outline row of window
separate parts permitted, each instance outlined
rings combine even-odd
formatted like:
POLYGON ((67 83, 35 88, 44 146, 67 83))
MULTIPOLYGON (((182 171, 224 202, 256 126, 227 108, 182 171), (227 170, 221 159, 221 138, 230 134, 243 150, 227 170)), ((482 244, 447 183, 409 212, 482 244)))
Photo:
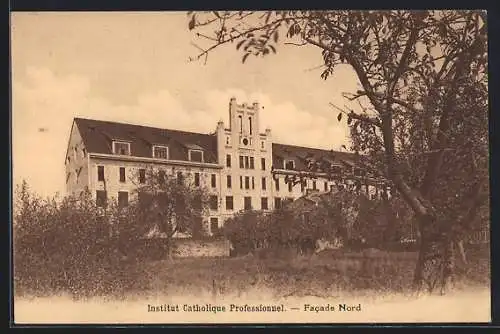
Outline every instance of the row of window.
MULTIPOLYGON (((244 169, 255 169, 255 162, 254 157, 250 156, 239 155, 239 168, 244 169)), ((232 158, 230 154, 226 154, 226 167, 231 168, 232 166, 232 158)), ((265 158, 261 158, 261 170, 266 170, 266 162, 265 158)))
MULTIPOLYGON (((287 170, 294 170, 296 169, 295 162, 294 160, 286 159, 283 162, 284 169, 287 170)), ((367 175, 365 171, 359 168, 352 167, 352 172, 355 176, 359 176, 359 177, 367 175)), ((331 172, 335 174, 340 174, 342 171, 342 167, 337 165, 332 165, 331 168, 331 172)), ((312 168, 310 165, 309 169, 312 168)))
MULTIPOLYGON (((252 203, 252 197, 248 196, 244 196, 246 197, 243 197, 243 206, 244 210, 250 210, 254 209, 254 207, 252 203)), ((232 196, 226 196, 225 199, 225 209, 229 211, 234 210, 234 197, 232 196)), ((260 204, 260 209, 263 210, 269 210, 269 206, 268 197, 261 197, 260 204)), ((282 207, 282 199, 278 197, 274 197, 274 207, 278 209, 282 207)), ((217 196, 213 196, 216 197, 217 199, 217 196)), ((287 199, 290 200, 292 199, 287 199)))
MULTIPOLYGON (((131 155, 131 150, 129 142, 113 141, 113 153, 119 155, 131 155)), ((153 145, 152 150, 152 158, 162 159, 166 160, 169 159, 169 155, 168 146, 158 145, 153 145)), ((202 150, 190 149, 188 152, 189 161, 198 162, 204 162, 204 157, 202 150)))
MULTIPOLYGON (((107 191, 103 190, 96 190, 96 203, 98 207, 105 207, 107 204, 107 191)), ((129 193, 126 191, 118 191, 118 203, 119 207, 124 207, 128 206, 129 202, 129 193)), ((218 195, 212 195, 209 197, 209 201, 208 205, 210 209, 215 211, 218 210, 218 195)), ((225 206, 226 210, 234 210, 234 196, 225 196, 225 206)), ((244 210, 251 210, 254 208, 252 204, 252 198, 246 195, 243 199, 243 204, 244 210)), ((267 197, 261 197, 261 201, 260 210, 269 210, 269 205, 267 197)), ((282 207, 282 199, 277 196, 274 200, 274 207, 278 209, 282 207)), ((291 198, 286 200, 292 200, 291 198)))
MULTIPOLYGON (((104 166, 97 166, 97 177, 98 181, 105 181, 104 166)), ((126 167, 119 167, 119 181, 125 184, 126 180, 126 167)), ((139 169, 139 183, 143 185, 146 181, 146 169, 139 169)), ((194 175, 194 186, 200 186, 200 173, 196 172, 194 175)), ((216 179, 216 174, 211 174, 211 188, 217 188, 216 179)), ((179 182, 183 181, 184 177, 182 172, 177 172, 177 179, 179 182)), ((159 170, 160 175, 159 179, 161 180, 163 179, 162 174, 165 175, 165 171, 159 170)))
MULTIPOLYGON (((96 205, 99 207, 105 207, 107 204, 107 191, 101 190, 97 190, 96 193, 96 205)), ((125 191, 119 191, 118 194, 118 203, 119 207, 124 207, 128 206, 129 200, 129 193, 125 191)))
MULTIPOLYGON (((255 189, 255 178, 248 176, 242 176, 240 175, 239 179, 240 189, 255 189)), ((119 167, 119 181, 123 183, 126 182, 126 172, 125 167, 119 167)), ((105 181, 104 170, 104 166, 98 166, 98 181, 105 181)), ((143 184, 146 180, 146 173, 145 169, 139 169, 139 183, 143 184)), ((211 174, 211 187, 216 189, 217 185, 217 181, 216 174, 211 174)), ((200 173, 196 172, 194 175, 194 186, 200 186, 200 173)), ((261 190, 267 190, 267 181, 266 177, 261 177, 261 190)), ((226 183, 228 189, 232 188, 232 176, 227 174, 227 178, 226 183)), ((280 189, 280 179, 275 179, 275 188, 278 192, 280 189)), ((180 182, 183 180, 183 176, 182 172, 177 172, 177 178, 180 182)), ((312 189, 317 191, 317 181, 313 180, 312 183, 312 189)), ((293 184, 288 182, 288 188, 289 192, 293 192, 293 184)), ((306 184, 304 183, 300 183, 301 188, 301 192, 305 192, 306 184)), ((329 190, 327 180, 324 183, 324 192, 329 190)))

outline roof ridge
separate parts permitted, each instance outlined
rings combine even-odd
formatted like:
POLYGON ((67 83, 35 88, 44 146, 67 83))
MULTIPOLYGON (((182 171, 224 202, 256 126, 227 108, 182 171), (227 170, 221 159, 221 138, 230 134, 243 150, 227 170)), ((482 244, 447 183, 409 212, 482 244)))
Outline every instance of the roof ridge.
POLYGON ((315 147, 303 146, 287 144, 278 143, 276 142, 271 143, 274 145, 288 146, 288 147, 304 149, 316 150, 333 152, 338 153, 348 154, 355 155, 355 153, 354 152, 350 152, 340 151, 332 149, 320 148, 315 147))
POLYGON ((120 125, 138 127, 153 129, 158 130, 164 130, 181 133, 193 134, 200 135, 212 136, 215 134, 209 133, 197 132, 174 129, 159 127, 152 126, 148 125, 142 125, 140 124, 127 122, 111 121, 99 119, 90 118, 78 117, 74 117, 74 121, 79 120, 96 122, 120 125))

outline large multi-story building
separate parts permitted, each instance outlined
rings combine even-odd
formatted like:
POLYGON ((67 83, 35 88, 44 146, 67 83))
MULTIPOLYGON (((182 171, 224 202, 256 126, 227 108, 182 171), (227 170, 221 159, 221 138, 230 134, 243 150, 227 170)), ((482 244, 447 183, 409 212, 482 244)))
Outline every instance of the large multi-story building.
POLYGON ((205 134, 89 119, 75 118, 72 125, 65 161, 67 193, 76 194, 88 188, 99 205, 103 205, 108 199, 115 198, 124 206, 132 199, 136 185, 132 176, 139 175, 147 167, 161 168, 175 176, 192 177, 194 186, 202 185, 209 189, 212 197, 209 214, 206 218, 207 228, 211 231, 221 226, 226 218, 241 210, 255 209, 260 210, 271 210, 282 205, 283 201, 295 199, 311 191, 329 191, 338 187, 340 183, 349 185, 355 182, 372 196, 377 195, 381 182, 367 176, 356 164, 355 156, 350 153, 317 149, 274 143, 270 129, 260 132, 259 116, 260 108, 258 103, 240 105, 233 97, 229 104, 229 127, 225 126, 223 121, 219 121, 213 133, 205 134))

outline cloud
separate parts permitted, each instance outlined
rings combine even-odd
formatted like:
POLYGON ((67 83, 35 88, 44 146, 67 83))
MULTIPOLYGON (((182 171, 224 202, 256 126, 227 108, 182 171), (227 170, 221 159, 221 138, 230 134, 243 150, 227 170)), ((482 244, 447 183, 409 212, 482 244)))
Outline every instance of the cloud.
POLYGON ((272 130, 273 141, 281 143, 331 149, 331 148, 338 148, 347 142, 347 129, 345 125, 339 124, 335 118, 331 119, 316 113, 312 110, 305 110, 299 108, 291 102, 276 102, 269 96, 261 92, 247 93, 238 89, 228 89, 226 90, 214 90, 206 92, 206 106, 212 110, 206 114, 213 120, 215 115, 223 120, 227 125, 229 98, 235 96, 239 104, 245 102, 249 103, 258 102, 261 107, 260 118, 260 130, 262 131, 268 127, 272 130))
MULTIPOLYGON (((44 195, 51 195, 56 192, 64 192, 64 156, 73 117, 82 117, 124 122, 207 133, 215 130, 217 121, 222 120, 228 125, 228 105, 230 97, 235 96, 239 102, 251 103, 257 100, 261 106, 261 132, 267 127, 272 128, 273 140, 282 143, 327 148, 338 147, 345 142, 346 130, 339 124, 322 116, 315 116, 314 111, 298 109, 292 102, 276 102, 269 96, 261 92, 245 92, 239 89, 209 90, 202 94, 204 108, 200 110, 190 110, 184 106, 188 104, 167 90, 161 90, 141 95, 136 98, 136 103, 131 105, 114 105, 104 98, 91 94, 91 82, 83 76, 59 76, 45 68, 32 68, 27 68, 26 75, 22 81, 13 79, 13 100, 12 113, 14 184, 18 183, 25 178, 32 186, 34 190, 44 195)), ((182 96, 185 100, 192 97, 182 96)))

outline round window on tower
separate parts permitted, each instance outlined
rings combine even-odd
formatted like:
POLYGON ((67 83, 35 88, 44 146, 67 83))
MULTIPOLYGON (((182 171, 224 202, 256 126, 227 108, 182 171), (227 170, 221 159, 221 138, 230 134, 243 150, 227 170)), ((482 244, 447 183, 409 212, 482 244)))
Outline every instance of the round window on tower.
POLYGON ((245 138, 243 139, 243 143, 245 146, 248 145, 248 140, 249 139, 245 138))

